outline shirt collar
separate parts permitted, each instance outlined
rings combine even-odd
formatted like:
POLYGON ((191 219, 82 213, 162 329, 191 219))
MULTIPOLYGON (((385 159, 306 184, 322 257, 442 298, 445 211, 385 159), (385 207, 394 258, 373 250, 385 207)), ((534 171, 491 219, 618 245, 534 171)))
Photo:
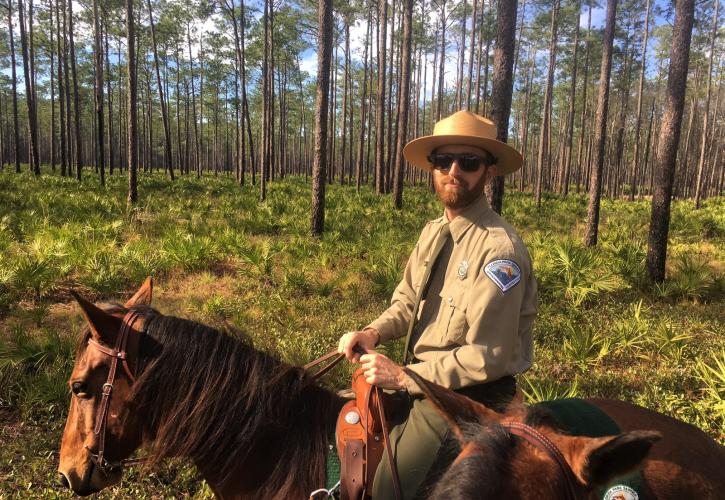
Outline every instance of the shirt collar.
POLYGON ((450 228, 451 234, 455 242, 459 242, 462 237, 473 224, 480 222, 487 213, 491 210, 484 194, 468 206, 456 217, 449 223, 444 212, 442 219, 442 223, 448 222, 450 228))

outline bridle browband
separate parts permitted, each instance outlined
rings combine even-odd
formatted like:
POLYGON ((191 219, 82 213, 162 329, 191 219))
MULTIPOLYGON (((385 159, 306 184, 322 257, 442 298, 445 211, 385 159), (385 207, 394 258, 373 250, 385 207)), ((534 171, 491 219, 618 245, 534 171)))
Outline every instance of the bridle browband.
POLYGON ((557 446, 546 436, 534 428, 520 422, 512 421, 504 421, 501 425, 512 435, 519 437, 523 439, 536 448, 542 450, 550 456, 558 466, 561 473, 564 477, 566 486, 566 498, 572 500, 577 500, 577 480, 570 466, 557 446))
POLYGON ((143 314, 134 310, 129 310, 124 317, 116 339, 115 345, 113 349, 106 347, 92 338, 88 338, 88 345, 111 357, 111 364, 107 380, 103 385, 100 412, 96 419, 94 430, 99 442, 98 450, 95 454, 86 444, 85 448, 89 451, 92 462, 104 473, 120 470, 125 466, 138 464, 147 461, 143 458, 131 459, 125 459, 111 463, 104 457, 107 421, 114 384, 116 377, 119 359, 126 374, 133 384, 136 378, 128 366, 127 346, 129 337, 133 324, 143 314))

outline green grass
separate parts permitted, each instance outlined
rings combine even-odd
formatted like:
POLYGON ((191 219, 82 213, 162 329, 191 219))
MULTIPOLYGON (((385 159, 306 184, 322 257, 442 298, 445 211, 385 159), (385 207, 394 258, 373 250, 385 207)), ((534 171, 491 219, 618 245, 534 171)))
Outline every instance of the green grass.
MULTIPOLYGON (((68 404, 67 381, 81 319, 68 291, 74 289, 97 301, 125 301, 147 275, 155 276, 155 306, 165 313, 246 331, 257 346, 294 363, 303 363, 327 351, 345 331, 373 320, 386 306, 423 224, 441 213, 435 195, 422 188, 406 189, 404 211, 393 211, 390 198, 347 186, 329 185, 324 236, 319 239, 309 236, 310 187, 299 177, 271 183, 267 202, 259 204, 255 187, 240 187, 229 176, 183 177, 172 183, 159 174, 140 176, 140 205, 130 212, 126 210, 124 177, 115 175, 104 189, 90 176, 80 184, 69 178, 0 173, 0 498, 69 498, 69 494, 53 489, 60 437, 68 404)), ((688 201, 673 203, 667 282, 656 287, 648 283, 644 269, 649 203, 603 200, 599 245, 591 250, 581 246, 587 204, 584 196, 548 197, 539 211, 530 195, 507 191, 503 215, 517 228, 530 249, 539 285, 539 316, 535 325, 536 363, 520 383, 528 401, 575 395, 626 399, 697 425, 725 443, 724 371, 725 363, 725 198, 707 200, 698 212, 688 201)), ((101 498, 209 497, 209 492, 189 464, 172 463, 156 471, 132 471, 121 485, 101 494, 101 498)), ((326 383, 336 389, 346 384, 351 368, 343 365, 326 383)), ((402 346, 393 342, 384 352, 399 359, 402 346)))

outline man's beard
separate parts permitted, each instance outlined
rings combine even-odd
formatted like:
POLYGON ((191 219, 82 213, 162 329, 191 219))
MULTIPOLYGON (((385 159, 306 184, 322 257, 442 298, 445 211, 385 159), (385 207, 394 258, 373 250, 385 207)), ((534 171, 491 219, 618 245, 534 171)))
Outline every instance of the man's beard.
POLYGON ((445 207, 457 210, 468 206, 479 198, 483 193, 484 187, 488 176, 484 174, 480 178, 476 184, 471 187, 465 180, 459 179, 455 180, 450 176, 436 178, 434 175, 434 185, 437 195, 445 207), (461 185, 464 189, 453 191, 447 191, 444 185, 453 183, 461 185))

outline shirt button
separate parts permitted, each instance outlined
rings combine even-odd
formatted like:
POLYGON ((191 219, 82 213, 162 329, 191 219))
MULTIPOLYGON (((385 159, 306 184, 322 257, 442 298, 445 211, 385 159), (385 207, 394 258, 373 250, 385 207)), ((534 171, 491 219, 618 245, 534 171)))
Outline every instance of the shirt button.
POLYGON ((453 303, 453 299, 452 296, 449 296, 448 299, 448 303, 451 304, 453 303))

